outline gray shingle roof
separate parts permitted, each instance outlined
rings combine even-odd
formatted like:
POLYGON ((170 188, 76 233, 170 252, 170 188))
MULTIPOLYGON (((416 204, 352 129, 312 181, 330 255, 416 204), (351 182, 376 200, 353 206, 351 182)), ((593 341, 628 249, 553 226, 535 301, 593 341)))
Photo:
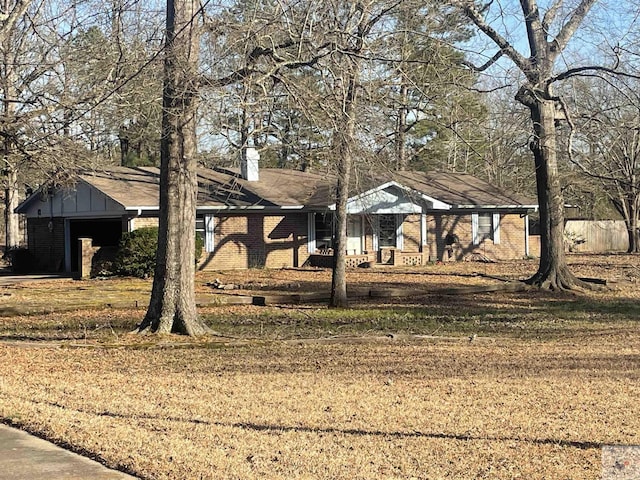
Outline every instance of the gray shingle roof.
MULTIPOLYGON (((284 169, 261 169, 259 182, 250 182, 242 179, 238 171, 233 169, 198 169, 198 206, 202 208, 245 208, 249 207, 282 208, 304 207, 312 209, 322 209, 335 203, 335 177, 325 174, 284 169)), ((493 207, 497 206, 510 207, 536 206, 537 200, 506 192, 476 177, 467 174, 432 172, 409 172, 391 172, 372 181, 371 186, 376 186, 393 181, 409 189, 455 207, 493 207)), ((120 204, 126 209, 141 208, 157 208, 159 195, 159 169, 152 167, 110 167, 100 171, 82 173, 80 178, 120 204)), ((362 187, 352 193, 360 193, 367 188, 362 187)))
POLYGON ((536 206, 538 200, 508 192, 472 175, 460 173, 431 172, 427 173, 411 171, 409 172, 392 172, 391 177, 398 183, 445 203, 455 206, 463 207, 468 206, 536 206))
MULTIPOLYGON (((198 172, 198 184, 199 188, 197 202, 199 207, 248 207, 252 206, 273 207, 325 207, 330 204, 334 183, 331 178, 320 174, 283 169, 261 169, 259 182, 250 182, 241 178, 239 172, 229 169, 208 169, 200 168, 198 172)), ((159 169, 152 167, 129 168, 125 167, 111 167, 105 170, 81 174, 80 178, 127 208, 150 206, 157 206, 159 195, 159 169)))

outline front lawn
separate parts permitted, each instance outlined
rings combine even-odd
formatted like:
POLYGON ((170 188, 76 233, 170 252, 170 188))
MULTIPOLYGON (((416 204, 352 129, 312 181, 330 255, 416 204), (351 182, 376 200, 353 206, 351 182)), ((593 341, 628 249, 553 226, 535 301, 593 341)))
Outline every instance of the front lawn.
MULTIPOLYGON (((329 310, 322 304, 267 306, 226 306, 201 308, 201 313, 222 336, 193 340, 180 337, 143 337, 127 334, 143 316, 144 308, 96 308, 76 299, 97 284, 111 292, 122 291, 120 280, 37 284, 28 289, 0 289, 4 308, 20 294, 23 307, 38 289, 47 290, 51 305, 63 305, 65 294, 85 307, 80 311, 56 310, 32 315, 6 310, 0 321, 0 418, 146 479, 399 478, 499 478, 504 479, 599 478, 603 444, 639 444, 640 363, 636 282, 638 258, 623 255, 608 257, 570 257, 579 275, 617 280, 617 290, 556 295, 533 292, 447 295, 441 289, 493 281, 472 275, 474 267, 486 275, 523 277, 536 263, 433 265, 400 274, 352 271, 351 283, 425 289, 425 294, 408 298, 357 300, 350 310, 329 310)), ((218 273, 245 292, 298 288, 322 288, 328 272, 260 271, 218 273)), ((199 295, 214 295, 206 285, 212 278, 200 275, 199 295)), ((135 294, 145 299, 146 284, 136 284, 135 294)))

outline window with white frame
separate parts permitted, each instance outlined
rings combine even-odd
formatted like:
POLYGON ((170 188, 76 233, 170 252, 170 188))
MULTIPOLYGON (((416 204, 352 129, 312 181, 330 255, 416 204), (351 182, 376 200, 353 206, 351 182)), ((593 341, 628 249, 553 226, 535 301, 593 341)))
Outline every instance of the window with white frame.
POLYGON ((483 212, 481 213, 472 213, 472 233, 474 245, 478 245, 487 240, 491 240, 495 244, 500 244, 500 213, 483 212))
POLYGON ((397 228, 396 215, 392 214, 382 214, 378 216, 378 247, 396 247, 397 243, 397 228))
POLYGON ((200 236, 204 241, 205 236, 204 219, 205 218, 201 215, 197 215, 196 218, 196 235, 200 236))
POLYGON ((214 252, 215 247, 214 230, 215 225, 214 216, 215 215, 207 214, 203 216, 202 224, 204 232, 204 250, 209 253, 214 252))
POLYGON ((493 240, 493 218, 492 214, 486 213, 479 213, 478 216, 478 236, 480 240, 489 239, 493 240))
POLYGON ((308 214, 308 242, 307 247, 309 253, 329 253, 333 247, 334 227, 334 215, 330 212, 322 212, 314 213, 312 212, 308 214))

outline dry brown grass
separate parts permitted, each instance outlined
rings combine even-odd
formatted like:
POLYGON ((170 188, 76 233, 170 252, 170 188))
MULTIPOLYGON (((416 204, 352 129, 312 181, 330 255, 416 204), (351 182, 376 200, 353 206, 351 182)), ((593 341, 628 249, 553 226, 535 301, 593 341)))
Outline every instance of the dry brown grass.
MULTIPOLYGON (((293 308, 227 307, 203 311, 219 327, 236 337, 191 341, 181 338, 148 339, 123 334, 142 315, 142 311, 102 310, 0 318, 0 331, 9 342, 0 343, 0 417, 147 479, 407 478, 598 479, 602 444, 639 444, 640 338, 637 327, 637 257, 609 257, 572 257, 579 275, 623 279, 631 283, 616 291, 572 295, 490 294, 462 298, 434 295, 386 304, 367 302, 356 304, 353 311, 329 311, 320 305, 293 308), (428 333, 437 327, 436 338, 411 335, 428 333), (470 343, 466 333, 479 332, 478 338, 470 343), (391 331, 408 335, 385 337, 391 331)), ((432 266, 432 275, 407 271, 403 276, 382 276, 372 271, 352 273, 352 279, 407 285, 432 282, 433 288, 487 280, 457 275, 475 267, 496 275, 525 276, 532 263, 516 264, 432 266)), ((238 283, 260 282, 263 289, 289 288, 294 282, 326 282, 327 272, 279 272, 259 271, 224 274, 238 283)))

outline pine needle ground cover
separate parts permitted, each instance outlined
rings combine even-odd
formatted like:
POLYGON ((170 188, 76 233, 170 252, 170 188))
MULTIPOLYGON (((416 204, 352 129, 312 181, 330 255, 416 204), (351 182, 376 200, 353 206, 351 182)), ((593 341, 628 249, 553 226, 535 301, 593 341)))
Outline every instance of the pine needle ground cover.
MULTIPOLYGON (((637 257, 573 257, 577 274, 590 277, 615 277, 622 282, 616 290, 558 295, 531 292, 482 294, 467 296, 428 295, 385 303, 379 300, 360 302, 347 311, 328 310, 321 305, 273 307, 209 307, 201 312, 223 336, 196 340, 175 337, 143 338, 125 333, 143 316, 143 309, 102 309, 0 318, 0 363, 0 418, 141 477, 151 479, 420 478, 587 479, 600 478, 602 446, 639 444, 640 342, 636 285, 637 257)), ((277 282, 308 281, 288 273, 278 280, 278 272, 256 271, 254 281, 271 290, 277 282)), ((428 275, 405 273, 395 279, 388 273, 383 281, 407 284, 409 276, 423 286, 428 275)), ((450 272, 438 282, 466 285, 475 278, 450 272)), ((518 265, 492 264, 490 274, 515 275, 518 265)), ((373 273, 354 273, 351 281, 371 281, 373 273)))

